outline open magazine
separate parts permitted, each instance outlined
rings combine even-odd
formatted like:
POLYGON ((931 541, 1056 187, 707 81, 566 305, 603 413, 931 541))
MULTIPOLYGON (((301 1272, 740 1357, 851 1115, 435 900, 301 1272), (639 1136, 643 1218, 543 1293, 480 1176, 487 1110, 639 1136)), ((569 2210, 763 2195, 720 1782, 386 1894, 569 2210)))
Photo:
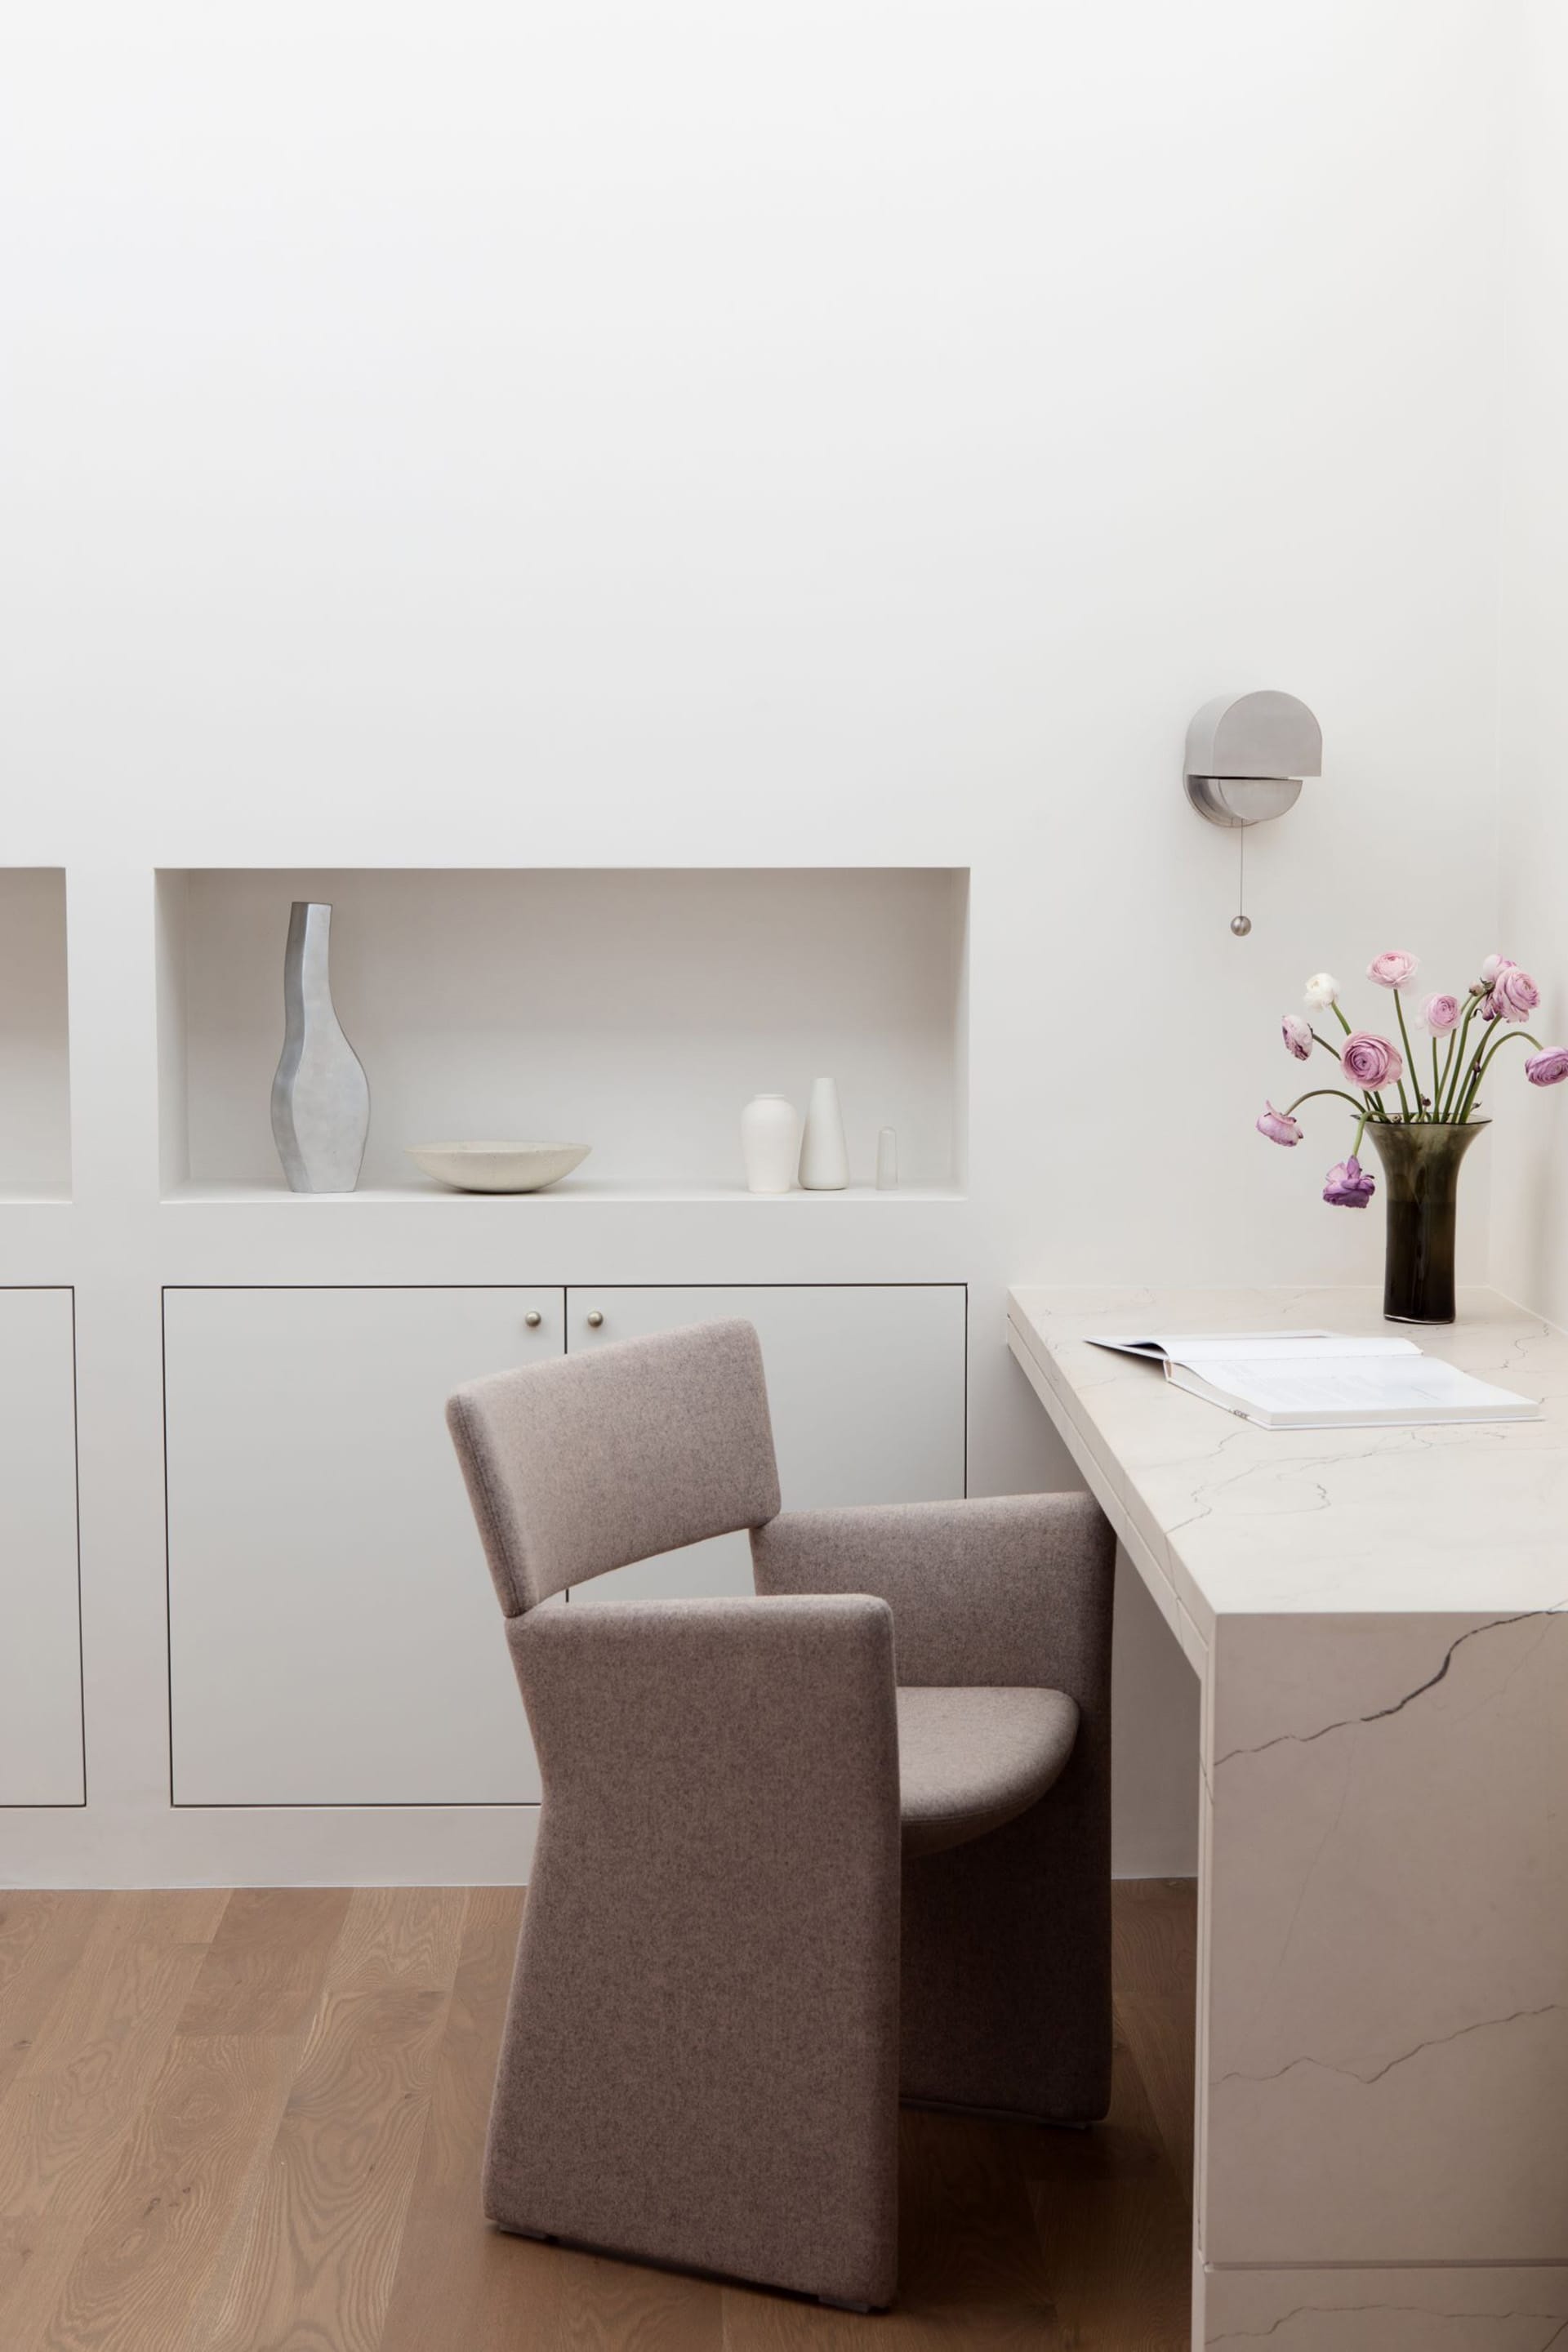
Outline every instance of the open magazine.
POLYGON ((1264 1427, 1279 1429, 1415 1425, 1524 1420, 1541 1418, 1541 1403, 1463 1372, 1442 1360, 1426 1357, 1413 1341, 1394 1337, 1360 1337, 1326 1331, 1270 1332, 1093 1339, 1092 1344, 1162 1363, 1168 1381, 1195 1396, 1264 1427))

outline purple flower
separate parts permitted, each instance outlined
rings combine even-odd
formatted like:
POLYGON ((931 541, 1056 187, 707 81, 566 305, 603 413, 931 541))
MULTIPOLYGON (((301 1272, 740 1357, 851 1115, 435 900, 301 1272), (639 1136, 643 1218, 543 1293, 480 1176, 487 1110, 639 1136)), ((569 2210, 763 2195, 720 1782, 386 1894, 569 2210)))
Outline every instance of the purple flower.
POLYGON ((1394 990, 1404 987, 1414 976, 1418 967, 1418 958, 1404 950, 1389 950, 1376 956, 1368 967, 1367 976, 1378 984, 1394 990))
POLYGON ((1310 1058, 1313 1041, 1313 1034, 1309 1023, 1295 1013, 1288 1013, 1282 1017, 1281 1026, 1283 1038, 1287 1049, 1295 1059, 1304 1062, 1310 1058))
POLYGON ((1540 992, 1532 978, 1514 963, 1502 959, 1492 977, 1490 993, 1483 1008, 1484 1014, 1489 1020, 1521 1021, 1540 1004, 1540 992))
POLYGON ((1460 1001, 1453 995, 1438 993, 1426 997, 1415 1016, 1420 1026, 1433 1036, 1444 1034, 1452 1030, 1459 1020, 1461 1012, 1460 1001))
POLYGON ((1265 1112, 1256 1122, 1257 1130, 1272 1141, 1284 1146, 1293 1146, 1302 1140, 1302 1131, 1295 1118, 1288 1112, 1277 1111, 1271 1103, 1266 1103, 1265 1112))
POLYGON ((1400 1053, 1391 1041, 1371 1033, 1355 1032, 1347 1039, 1341 1054, 1342 1069, 1357 1087, 1374 1092, 1396 1083, 1403 1077, 1404 1065, 1400 1053))
POLYGON ((1341 1163, 1336 1163, 1328 1172, 1322 1197, 1328 1204, 1359 1209, 1366 1206, 1375 1192, 1374 1180, 1363 1171, 1357 1158, 1352 1154, 1341 1163))
POLYGON ((1539 1087, 1553 1086, 1568 1078, 1568 1049, 1559 1047, 1547 1049, 1526 1060, 1525 1072, 1530 1083, 1539 1087))

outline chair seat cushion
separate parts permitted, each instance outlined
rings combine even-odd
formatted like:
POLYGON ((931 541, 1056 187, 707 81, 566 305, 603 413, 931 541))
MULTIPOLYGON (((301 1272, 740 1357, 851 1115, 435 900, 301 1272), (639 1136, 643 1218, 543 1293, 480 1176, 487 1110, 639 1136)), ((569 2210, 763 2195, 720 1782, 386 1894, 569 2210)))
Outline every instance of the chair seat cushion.
POLYGON ((977 1838, 1026 1811, 1054 1784, 1071 1755, 1079 1718, 1076 1702, 1063 1692, 1041 1687, 900 1687, 897 1693, 902 1848, 906 1855, 929 1853, 977 1838))

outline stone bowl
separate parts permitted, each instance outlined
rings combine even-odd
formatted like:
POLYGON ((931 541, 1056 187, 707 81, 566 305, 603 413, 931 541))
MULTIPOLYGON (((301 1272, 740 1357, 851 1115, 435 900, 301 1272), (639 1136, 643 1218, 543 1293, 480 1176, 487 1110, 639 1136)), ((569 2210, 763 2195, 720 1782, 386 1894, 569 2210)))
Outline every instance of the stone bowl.
POLYGON ((536 1192, 555 1183, 577 1167, 589 1155, 591 1145, 574 1144, 528 1145, 508 1142, 473 1141, 436 1143, 405 1147, 406 1153, 425 1172, 451 1188, 472 1192, 516 1194, 536 1192))

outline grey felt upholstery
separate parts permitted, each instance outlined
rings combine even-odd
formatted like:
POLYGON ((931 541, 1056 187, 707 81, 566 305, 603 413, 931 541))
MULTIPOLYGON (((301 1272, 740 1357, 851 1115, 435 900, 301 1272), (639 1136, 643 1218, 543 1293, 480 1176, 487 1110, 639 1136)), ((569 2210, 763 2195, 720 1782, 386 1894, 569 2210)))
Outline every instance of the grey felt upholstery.
POLYGON ((1037 1801, 1057 1780, 1070 1757, 1079 1721, 1077 1704, 1058 1690, 921 1687, 897 1690, 901 1847, 906 1855, 940 1852, 998 1828, 1037 1801))
POLYGON ((884 1602, 860 1596, 556 1606, 513 1621, 508 1634, 547 1790, 500 2065, 483 2182, 487 2214, 506 2226, 856 2302, 885 2304, 895 2287, 899 1835, 891 1619, 884 1602))
POLYGON ((753 1326, 734 1318, 612 1345, 467 1384, 448 1401, 447 1417, 501 1607, 510 1617, 576 1582, 664 1551, 753 1525, 776 1514, 780 1497, 760 1348, 753 1326))
POLYGON ((1111 2031, 1110 1976, 1110 1696, 1114 1542, 1109 1525, 1088 1495, 1061 1494, 784 1515, 752 1533, 758 1591, 871 1591, 892 1606, 900 1684, 1027 1685, 1063 1692, 1079 1710, 1074 1752, 1047 1798, 994 1832, 943 1853, 909 1857, 902 1875, 901 2080, 905 2099, 1059 2122, 1097 2120, 1109 2106, 1111 2031))
POLYGON ((760 1353, 749 1325, 708 1325, 468 1384, 447 1412, 499 1596, 543 1778, 544 1800, 483 2173, 486 2211, 503 2227, 876 2306, 894 2292, 897 2098, 1069 2122, 1102 2116, 1109 2099, 1109 1690, 1112 1539, 1087 1496, 1056 1496, 781 1515, 760 1353), (608 1568, 742 1525, 751 1528, 758 1599, 572 1606, 550 1596, 608 1568))

